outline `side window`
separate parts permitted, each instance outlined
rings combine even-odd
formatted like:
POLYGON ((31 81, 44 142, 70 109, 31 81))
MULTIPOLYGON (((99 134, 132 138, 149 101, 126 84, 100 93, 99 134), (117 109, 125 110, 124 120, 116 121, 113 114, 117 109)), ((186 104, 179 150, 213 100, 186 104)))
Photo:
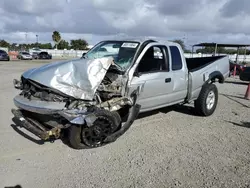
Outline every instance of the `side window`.
POLYGON ((165 57, 164 52, 167 53, 165 49, 161 46, 153 46, 148 49, 142 58, 138 66, 138 72, 141 73, 155 72, 162 71, 168 71, 167 65, 168 61, 165 59, 169 59, 165 57))
POLYGON ((182 69, 182 62, 181 55, 179 49, 175 46, 170 46, 170 51, 172 59, 172 70, 178 70, 182 69))

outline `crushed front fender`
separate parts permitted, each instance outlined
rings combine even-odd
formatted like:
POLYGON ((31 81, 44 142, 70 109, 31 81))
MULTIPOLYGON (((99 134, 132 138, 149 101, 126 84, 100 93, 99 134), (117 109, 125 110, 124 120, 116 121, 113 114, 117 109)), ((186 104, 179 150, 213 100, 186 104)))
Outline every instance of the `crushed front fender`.
POLYGON ((131 107, 129 111, 129 115, 127 121, 122 125, 121 129, 120 129, 114 133, 108 136, 108 137, 103 141, 107 143, 111 142, 114 142, 117 138, 121 136, 130 128, 134 121, 137 117, 140 111, 141 107, 141 105, 137 104, 135 104, 135 105, 131 107))

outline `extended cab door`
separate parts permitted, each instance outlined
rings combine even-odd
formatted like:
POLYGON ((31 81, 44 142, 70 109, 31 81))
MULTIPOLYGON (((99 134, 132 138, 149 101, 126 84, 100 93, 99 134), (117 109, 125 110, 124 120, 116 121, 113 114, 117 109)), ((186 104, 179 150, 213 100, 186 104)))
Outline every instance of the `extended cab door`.
POLYGON ((183 102, 186 97, 187 97, 188 87, 188 70, 186 66, 186 60, 184 56, 184 54, 180 46, 179 47, 176 45, 171 45, 169 46, 170 54, 171 69, 174 80, 173 81, 173 96, 171 97, 173 102, 177 103, 179 102, 183 102))
POLYGON ((167 46, 162 45, 155 45, 151 44, 146 47, 143 51, 140 57, 139 57, 136 65, 137 67, 131 82, 131 91, 139 86, 140 88, 140 94, 138 98, 137 103, 141 105, 141 112, 150 110, 165 106, 171 102, 171 95, 173 92, 174 83, 173 85, 173 75, 170 70, 169 63, 169 54, 167 46))

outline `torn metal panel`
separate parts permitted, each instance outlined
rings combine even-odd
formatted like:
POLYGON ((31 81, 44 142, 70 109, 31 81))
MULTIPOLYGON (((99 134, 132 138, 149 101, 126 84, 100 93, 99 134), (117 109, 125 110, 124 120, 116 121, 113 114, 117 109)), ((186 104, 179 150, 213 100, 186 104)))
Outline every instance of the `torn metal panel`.
POLYGON ((36 69, 32 69, 24 73, 23 77, 37 82, 43 85, 60 91, 64 93, 77 99, 89 100, 93 100, 96 91, 98 87, 102 81, 106 73, 110 66, 113 62, 113 58, 109 57, 107 58, 102 58, 90 60, 86 59, 80 59, 68 61, 54 63, 45 65, 41 67, 36 69))
POLYGON ((88 113, 87 110, 87 108, 85 108, 81 110, 77 109, 68 110, 60 111, 59 114, 66 119, 71 123, 76 124, 80 124, 80 125, 85 123, 85 119, 88 113))
MULTIPOLYGON (((59 112, 60 115, 68 120, 70 123, 82 125, 82 124, 87 123, 88 126, 90 126, 96 118, 92 111, 88 111, 88 108, 90 107, 84 107, 81 109, 64 110, 59 112)), ((131 98, 121 97, 119 98, 114 98, 97 105, 95 106, 99 109, 103 109, 113 112, 111 111, 116 111, 122 108, 127 105, 131 105, 130 106, 134 103, 133 102, 131 98)))
POLYGON ((111 111, 116 111, 127 105, 128 105, 132 106, 133 102, 132 99, 124 97, 119 97, 121 98, 114 98, 110 100, 104 102, 98 105, 97 106, 101 108, 105 108, 103 109, 111 111))

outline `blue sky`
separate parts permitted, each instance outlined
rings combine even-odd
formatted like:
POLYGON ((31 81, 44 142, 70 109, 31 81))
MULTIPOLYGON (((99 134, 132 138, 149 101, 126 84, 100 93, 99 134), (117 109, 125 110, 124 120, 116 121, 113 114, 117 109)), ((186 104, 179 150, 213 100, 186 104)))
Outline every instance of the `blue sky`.
POLYGON ((199 42, 214 42, 237 43, 250 43, 250 25, 248 21, 250 18, 250 0, 152 0, 128 0, 124 1, 116 0, 1 0, 0 5, 0 39, 4 39, 8 41, 21 43, 26 41, 25 34, 27 31, 27 42, 36 42, 36 34, 39 34, 39 42, 52 42, 51 35, 54 30, 61 32, 63 39, 68 40, 78 38, 85 38, 90 44, 94 44, 98 41, 123 35, 134 37, 138 36, 142 37, 158 38, 162 40, 183 39, 189 45, 199 42))

